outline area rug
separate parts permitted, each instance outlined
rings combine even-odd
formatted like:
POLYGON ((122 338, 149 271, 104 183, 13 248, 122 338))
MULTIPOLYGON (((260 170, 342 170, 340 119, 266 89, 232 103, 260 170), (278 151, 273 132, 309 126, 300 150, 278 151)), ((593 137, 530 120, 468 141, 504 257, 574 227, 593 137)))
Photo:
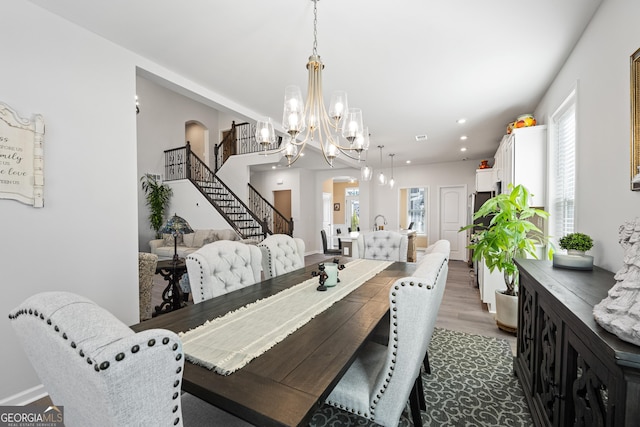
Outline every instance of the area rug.
MULTIPOLYGON (((532 426, 533 422, 518 379, 513 373, 513 359, 510 346, 506 340, 475 335, 443 329, 436 329, 429 347, 430 375, 423 372, 422 376, 427 404, 427 410, 422 412, 422 426, 458 426, 463 427, 532 426)), ((314 415, 310 423, 311 427, 373 426, 377 424, 327 405, 323 405, 314 415)), ((407 405, 398 426, 413 426, 407 405)))

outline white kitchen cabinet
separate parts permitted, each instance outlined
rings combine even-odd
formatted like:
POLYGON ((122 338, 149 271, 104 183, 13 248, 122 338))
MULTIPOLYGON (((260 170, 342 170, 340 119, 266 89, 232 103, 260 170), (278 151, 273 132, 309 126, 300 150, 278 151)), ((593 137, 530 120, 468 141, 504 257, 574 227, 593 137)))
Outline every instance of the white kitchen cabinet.
POLYGON ((493 168, 488 168, 484 169, 476 169, 476 192, 480 192, 495 191, 497 179, 493 168))
POLYGON ((487 308, 490 313, 495 313, 495 290, 502 290, 506 289, 503 272, 502 273, 496 269, 492 272, 490 272, 483 259, 478 261, 478 283, 482 302, 487 304, 487 308))
POLYGON ((546 151, 546 126, 543 125, 514 129, 512 133, 503 139, 496 154, 496 166, 500 169, 497 174, 502 193, 508 192, 509 184, 518 185, 523 185, 532 193, 531 205, 537 207, 544 207, 545 203, 546 151))

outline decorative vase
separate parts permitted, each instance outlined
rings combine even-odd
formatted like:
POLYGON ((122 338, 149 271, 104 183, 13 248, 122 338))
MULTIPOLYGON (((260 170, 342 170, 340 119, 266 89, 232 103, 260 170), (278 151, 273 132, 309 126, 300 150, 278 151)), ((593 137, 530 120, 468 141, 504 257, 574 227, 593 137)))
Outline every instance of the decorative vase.
POLYGON ((562 254, 554 253, 553 256, 553 266, 555 267, 568 269, 581 270, 593 270, 593 257, 588 255, 584 255, 584 251, 568 250, 566 255, 562 254))
POLYGON ((517 330, 518 304, 518 297, 504 294, 504 290, 495 290, 496 306, 496 313, 495 317, 497 325, 500 329, 514 334, 517 330))

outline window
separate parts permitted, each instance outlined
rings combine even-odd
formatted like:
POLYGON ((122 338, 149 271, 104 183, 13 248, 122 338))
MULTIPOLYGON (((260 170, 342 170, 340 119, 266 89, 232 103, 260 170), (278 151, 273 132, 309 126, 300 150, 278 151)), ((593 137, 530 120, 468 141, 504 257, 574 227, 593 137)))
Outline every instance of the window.
POLYGON ((575 90, 554 114, 551 119, 552 125, 552 140, 550 168, 550 234, 557 248, 559 239, 565 235, 575 231, 575 165, 576 161, 575 154, 576 140, 575 125, 576 119, 575 90))
POLYGON ((401 228, 410 228, 421 234, 426 234, 425 211, 425 188, 402 188, 400 191, 401 220, 400 225, 401 228))

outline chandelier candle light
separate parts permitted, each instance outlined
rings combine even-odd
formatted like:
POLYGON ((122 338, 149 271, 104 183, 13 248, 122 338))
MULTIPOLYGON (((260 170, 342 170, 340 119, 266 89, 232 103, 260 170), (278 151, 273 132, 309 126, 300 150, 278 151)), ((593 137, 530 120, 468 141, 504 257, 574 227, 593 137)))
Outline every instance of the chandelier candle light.
POLYGON ((360 109, 348 107, 347 94, 343 91, 333 92, 328 113, 325 108, 322 90, 322 70, 324 66, 317 52, 317 0, 311 0, 314 4, 313 34, 314 38, 312 54, 306 66, 308 70, 308 90, 306 102, 303 102, 300 88, 296 86, 287 86, 285 90, 283 120, 283 126, 289 137, 279 149, 269 152, 268 147, 277 139, 269 118, 258 122, 255 136, 258 143, 263 147, 265 154, 269 154, 281 152, 286 159, 289 167, 299 158, 308 142, 315 141, 319 144, 325 161, 332 167, 334 159, 341 153, 352 159, 360 161, 361 153, 369 148, 369 136, 363 126, 362 113, 360 109))

